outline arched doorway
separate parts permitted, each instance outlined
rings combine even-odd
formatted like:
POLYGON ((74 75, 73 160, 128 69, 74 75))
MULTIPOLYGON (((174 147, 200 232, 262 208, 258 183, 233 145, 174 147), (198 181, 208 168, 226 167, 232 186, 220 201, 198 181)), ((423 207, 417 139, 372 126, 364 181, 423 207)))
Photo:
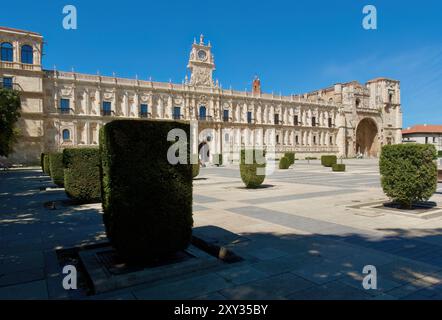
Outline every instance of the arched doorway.
POLYGON ((204 141, 200 143, 198 147, 198 152, 201 163, 204 164, 207 162, 209 162, 210 155, 210 151, 208 143, 205 141, 204 141))
POLYGON ((379 138, 378 140, 379 135, 377 125, 373 119, 369 118, 365 118, 360 121, 357 127, 356 134, 356 155, 361 154, 365 157, 379 157, 379 138))

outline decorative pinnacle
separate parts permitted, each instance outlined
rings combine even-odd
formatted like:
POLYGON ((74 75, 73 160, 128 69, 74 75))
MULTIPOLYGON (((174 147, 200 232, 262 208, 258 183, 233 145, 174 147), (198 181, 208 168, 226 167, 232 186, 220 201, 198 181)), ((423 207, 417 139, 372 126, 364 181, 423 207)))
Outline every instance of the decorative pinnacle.
POLYGON ((203 45, 204 43, 204 36, 202 33, 200 36, 200 44, 203 45))

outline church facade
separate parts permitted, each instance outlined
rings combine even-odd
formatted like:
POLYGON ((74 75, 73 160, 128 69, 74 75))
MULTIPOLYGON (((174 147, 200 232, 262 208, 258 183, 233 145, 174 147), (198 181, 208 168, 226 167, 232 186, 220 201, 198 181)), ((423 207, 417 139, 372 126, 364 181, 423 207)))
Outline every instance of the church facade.
POLYGON ((56 151, 68 147, 97 146, 99 129, 106 123, 118 119, 185 120, 197 124, 198 144, 207 144, 210 154, 207 161, 211 161, 211 154, 222 153, 229 148, 236 151, 243 147, 253 146, 263 148, 272 147, 277 155, 289 151, 296 152, 297 158, 316 157, 326 154, 334 154, 340 157, 353 157, 357 155, 377 157, 383 144, 401 143, 402 116, 399 81, 385 78, 376 78, 362 85, 356 81, 341 83, 309 93, 286 96, 263 93, 259 79, 255 78, 250 92, 222 88, 213 78, 215 64, 211 44, 205 42, 203 36, 192 44, 188 65, 190 75, 180 84, 103 76, 42 69, 43 38, 39 33, 0 27, 0 86, 21 91, 22 115, 19 121, 20 136, 10 157, 14 161, 20 163, 36 163, 42 152, 56 151))

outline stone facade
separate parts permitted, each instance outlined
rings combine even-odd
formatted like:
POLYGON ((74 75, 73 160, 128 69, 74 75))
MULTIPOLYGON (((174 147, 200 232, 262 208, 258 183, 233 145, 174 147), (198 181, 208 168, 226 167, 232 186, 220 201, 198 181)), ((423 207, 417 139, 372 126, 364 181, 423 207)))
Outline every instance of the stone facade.
POLYGON ((259 80, 254 80, 252 92, 224 89, 212 79, 215 65, 211 44, 206 44, 203 37, 192 44, 188 67, 192 75, 181 84, 167 83, 41 69, 41 59, 43 37, 35 33, 0 27, 0 43, 12 43, 14 50, 14 62, 0 61, 0 78, 12 78, 14 85, 22 94, 22 117, 19 123, 21 135, 11 159, 17 162, 26 163, 37 162, 41 152, 59 150, 65 147, 98 145, 98 131, 104 124, 115 119, 170 119, 193 120, 198 123, 199 143, 207 144, 211 154, 224 152, 226 143, 238 150, 243 146, 255 145, 265 147, 273 145, 277 154, 287 151, 295 151, 298 158, 315 157, 325 154, 334 154, 345 157, 352 157, 359 153, 372 157, 377 157, 382 144, 401 143, 402 118, 399 81, 382 78, 374 79, 363 85, 357 82, 340 83, 328 88, 301 95, 282 96, 262 93, 259 80), (32 46, 34 51, 33 65, 20 62, 20 49, 24 43, 32 46))

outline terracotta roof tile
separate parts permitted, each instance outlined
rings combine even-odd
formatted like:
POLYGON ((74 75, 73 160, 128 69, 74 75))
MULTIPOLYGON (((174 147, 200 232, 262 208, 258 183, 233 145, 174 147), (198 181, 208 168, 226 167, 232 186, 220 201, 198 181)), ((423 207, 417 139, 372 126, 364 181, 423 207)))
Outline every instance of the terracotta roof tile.
POLYGON ((402 134, 422 133, 441 133, 442 135, 442 125, 416 125, 412 127, 404 130, 402 130, 402 134))

